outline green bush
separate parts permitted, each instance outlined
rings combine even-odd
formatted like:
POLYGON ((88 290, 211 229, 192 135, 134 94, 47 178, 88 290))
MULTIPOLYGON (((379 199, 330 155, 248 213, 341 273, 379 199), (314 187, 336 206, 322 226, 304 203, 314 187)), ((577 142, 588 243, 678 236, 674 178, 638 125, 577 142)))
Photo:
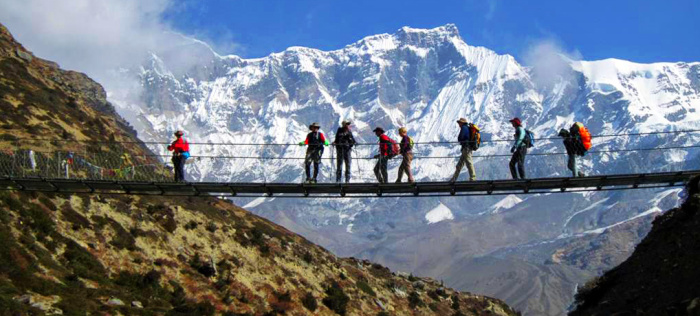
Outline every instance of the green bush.
POLYGON ((409 295, 408 300, 409 298, 409 306, 412 308, 420 307, 424 305, 424 304, 419 295, 416 291, 412 291, 409 295))
POLYGON ((452 306, 451 304, 452 309, 457 310, 461 309, 460 308, 459 297, 455 295, 453 296, 452 297, 452 306))
POLYGON ((322 299, 323 304, 336 313, 340 315, 345 315, 348 302, 350 298, 346 295, 341 287, 338 283, 334 281, 326 290, 326 297, 322 299))
POLYGON ((67 238, 66 247, 63 257, 68 263, 66 266, 72 269, 75 274, 80 277, 95 280, 101 280, 106 275, 106 271, 103 265, 88 251, 74 241, 67 238))
POLYGON ((318 307, 317 301, 316 299, 311 292, 308 292, 302 299, 301 301, 303 306, 308 310, 312 312, 316 311, 318 307))
POLYGON ((358 288, 370 296, 375 297, 376 297, 376 294, 369 284, 366 282, 361 280, 356 283, 356 284, 358 288))

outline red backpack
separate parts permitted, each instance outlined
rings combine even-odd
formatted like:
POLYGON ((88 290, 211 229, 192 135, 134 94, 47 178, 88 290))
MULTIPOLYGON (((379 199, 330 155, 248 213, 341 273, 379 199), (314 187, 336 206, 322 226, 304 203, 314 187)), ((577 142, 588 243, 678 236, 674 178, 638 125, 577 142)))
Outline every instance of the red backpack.
POLYGON ((397 142, 390 138, 388 138, 391 143, 391 146, 389 146, 388 151, 388 156, 391 157, 398 155, 400 152, 400 147, 398 143, 397 142))

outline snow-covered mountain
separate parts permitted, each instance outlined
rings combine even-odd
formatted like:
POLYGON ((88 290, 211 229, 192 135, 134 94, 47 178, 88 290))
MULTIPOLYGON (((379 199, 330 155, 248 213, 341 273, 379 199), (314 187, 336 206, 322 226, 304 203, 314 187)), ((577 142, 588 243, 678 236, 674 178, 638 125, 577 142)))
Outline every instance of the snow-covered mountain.
MULTIPOLYGON (((376 143, 372 128, 382 125, 395 139, 397 127, 406 126, 416 142, 416 156, 446 157, 458 155, 458 147, 450 144, 433 145, 420 143, 454 141, 457 134, 456 118, 465 117, 481 126, 484 142, 475 159, 478 179, 508 179, 508 147, 513 131, 507 120, 518 115, 539 138, 533 153, 563 152, 561 141, 547 139, 576 121, 584 122, 594 134, 611 134, 700 129, 700 63, 671 63, 639 64, 620 60, 576 61, 560 56, 556 73, 522 66, 513 57, 466 44, 453 24, 428 30, 404 27, 395 33, 371 36, 333 52, 296 46, 257 60, 218 55, 202 42, 184 39, 179 49, 153 53, 140 69, 128 69, 115 72, 121 77, 138 80, 139 86, 109 91, 111 99, 146 141, 167 141, 175 129, 185 129, 190 142, 244 144, 295 144, 304 138, 309 124, 317 121, 331 138, 342 120, 352 119, 359 142, 376 143), (554 80, 540 80, 543 75, 554 80)), ((461 273, 459 261, 486 255, 537 264, 554 262, 597 274, 601 264, 591 268, 560 259, 565 251, 578 253, 596 251, 580 243, 612 230, 641 228, 662 208, 677 201, 677 190, 467 198, 307 200, 273 199, 241 200, 249 207, 341 255, 366 256, 396 268, 426 273, 452 284, 476 287, 477 280, 450 279, 461 273)), ((203 158, 188 166, 189 176, 195 180, 293 182, 302 181, 301 160, 216 159, 203 158)), ((700 168, 700 153, 696 148, 676 150, 588 154, 582 161, 587 174, 643 172, 700 168)), ((595 150, 609 150, 694 145, 700 141, 700 134, 667 134, 594 138, 595 150)), ((295 145, 192 145, 193 155, 251 157, 303 157, 305 149, 295 145)), ((455 158, 415 159, 414 171, 418 181, 447 179, 454 170, 455 158)), ((527 312, 560 313, 573 292, 575 277, 567 278, 552 295, 556 300, 544 296, 545 304, 516 302, 527 312)), ((528 171, 531 177, 568 175, 565 156, 528 156, 528 171)), ((376 145, 356 146, 352 181, 373 181, 372 166, 376 145)), ((325 161, 323 181, 332 181, 333 164, 325 161)), ((633 243, 647 232, 641 229, 627 238, 633 243)), ((511 303, 523 292, 511 291, 511 303)), ((390 172, 395 175, 398 162, 393 161, 390 172)), ((165 154, 163 146, 153 146, 156 151, 165 154)), ((326 150, 325 158, 330 158, 333 150, 326 150)), ((517 289, 517 277, 509 288, 517 289)))

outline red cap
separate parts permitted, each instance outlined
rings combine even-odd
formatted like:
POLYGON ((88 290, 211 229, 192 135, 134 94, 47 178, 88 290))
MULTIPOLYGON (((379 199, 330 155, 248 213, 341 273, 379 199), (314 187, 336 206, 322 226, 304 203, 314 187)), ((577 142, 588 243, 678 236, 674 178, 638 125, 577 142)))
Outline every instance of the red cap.
POLYGON ((520 119, 516 117, 516 118, 511 119, 509 122, 516 124, 517 126, 521 126, 522 124, 520 119))

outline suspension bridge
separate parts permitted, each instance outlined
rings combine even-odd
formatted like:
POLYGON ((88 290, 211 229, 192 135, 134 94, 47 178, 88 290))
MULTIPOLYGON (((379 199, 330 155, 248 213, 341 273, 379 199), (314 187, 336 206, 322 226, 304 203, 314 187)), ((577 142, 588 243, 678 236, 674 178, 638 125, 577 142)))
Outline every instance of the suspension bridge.
MULTIPOLYGON (((238 173, 236 178, 243 181, 218 181, 174 182, 168 154, 134 154, 125 150, 125 145, 142 142, 100 142, 34 139, 17 139, 0 151, 0 189, 11 190, 49 192, 184 196, 216 196, 296 198, 301 197, 347 198, 462 196, 559 193, 610 190, 623 190, 683 186, 691 177, 700 176, 700 170, 652 170, 646 173, 599 174, 593 173, 585 177, 567 177, 555 176, 566 171, 565 152, 550 151, 534 151, 528 154, 529 159, 541 159, 537 166, 552 175, 523 180, 489 180, 449 182, 423 178, 413 183, 377 183, 372 172, 374 161, 371 154, 376 151, 377 143, 360 143, 355 146, 361 150, 353 150, 353 181, 349 183, 336 183, 331 181, 336 175, 334 149, 325 155, 322 173, 326 175, 325 183, 279 183, 267 180, 281 174, 296 175, 298 179, 303 179, 303 166, 293 161, 303 162, 305 158, 298 155, 306 149, 294 144, 204 143, 189 142, 191 146, 224 146, 235 155, 194 155, 187 166, 194 171, 209 168, 209 173, 226 170, 234 165, 238 173), (293 162, 270 170, 268 162, 274 160, 293 162), (251 148, 259 150, 244 150, 239 148, 251 148)), ((455 142, 426 142, 415 144, 428 155, 415 154, 414 168, 426 172, 438 170, 453 172, 458 156, 443 154, 447 151, 436 151, 428 146, 441 146, 452 150, 460 145, 455 142)), ((633 152, 641 153, 700 150, 700 144, 677 144, 631 148, 608 148, 589 151, 588 156, 607 156, 614 159, 618 153, 633 152)), ((684 130, 626 134, 594 135, 594 139, 657 134, 662 135, 674 135, 700 132, 700 130, 684 130)), ((511 157, 506 154, 481 149, 474 156, 475 164, 479 170, 479 158, 483 161, 511 157)), ((512 140, 484 140, 484 144, 490 143, 507 145, 512 140)), ((145 142, 151 149, 165 146, 169 143, 145 142)), ((546 141, 562 141, 559 137, 537 139, 539 143, 546 141)))

